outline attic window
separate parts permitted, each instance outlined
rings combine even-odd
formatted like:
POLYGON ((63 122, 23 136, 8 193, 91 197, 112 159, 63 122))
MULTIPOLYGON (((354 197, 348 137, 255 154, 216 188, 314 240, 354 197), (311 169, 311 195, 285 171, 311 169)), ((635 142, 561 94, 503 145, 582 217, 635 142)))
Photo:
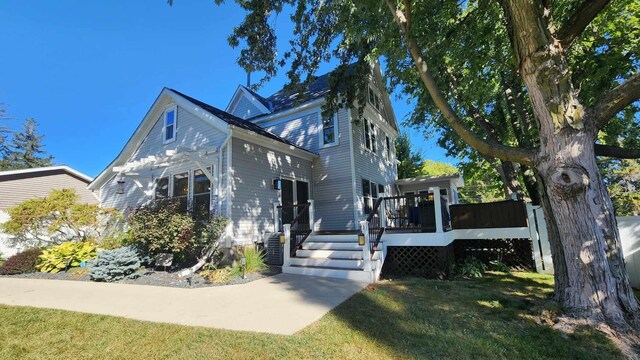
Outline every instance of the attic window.
POLYGON ((163 144, 166 144, 175 141, 176 133, 176 117, 177 109, 175 105, 173 107, 166 109, 163 116, 164 117, 163 138, 163 144))
POLYGON ((368 100, 371 105, 378 111, 382 111, 382 107, 379 95, 375 92, 371 86, 369 86, 368 91, 368 100))

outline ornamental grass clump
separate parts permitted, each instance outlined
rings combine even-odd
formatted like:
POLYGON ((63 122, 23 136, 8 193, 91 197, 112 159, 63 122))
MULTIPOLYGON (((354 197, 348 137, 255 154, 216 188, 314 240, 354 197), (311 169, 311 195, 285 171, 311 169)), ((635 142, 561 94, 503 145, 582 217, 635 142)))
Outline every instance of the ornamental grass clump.
POLYGON ((262 271, 268 268, 265 260, 266 254, 262 251, 257 250, 253 247, 245 247, 242 252, 242 256, 246 259, 245 273, 250 273, 262 271))
POLYGON ((141 265, 140 257, 134 247, 128 246, 110 250, 103 250, 99 251, 96 259, 90 271, 90 277, 92 281, 110 282, 120 280, 135 272, 141 265))
POLYGON ((37 271, 36 266, 36 262, 38 261, 38 257, 42 254, 42 250, 38 248, 33 248, 21 252, 14 255, 8 258, 0 267, 0 275, 13 275, 27 273, 32 273, 37 271))
POLYGON ((39 262, 35 267, 42 272, 57 273, 57 272, 71 268, 80 266, 83 263, 96 257, 96 246, 90 242, 78 242, 68 241, 61 244, 53 246, 47 249, 43 250, 42 254, 38 257, 39 262))

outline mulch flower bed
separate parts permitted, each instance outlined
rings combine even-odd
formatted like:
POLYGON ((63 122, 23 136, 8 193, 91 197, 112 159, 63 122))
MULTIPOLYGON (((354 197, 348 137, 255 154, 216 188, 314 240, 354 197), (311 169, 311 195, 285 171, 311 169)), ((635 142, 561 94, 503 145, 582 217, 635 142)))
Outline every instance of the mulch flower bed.
MULTIPOLYGON (((140 269, 125 279, 113 282, 115 283, 143 285, 185 288, 195 288, 215 286, 233 285, 246 283, 281 273, 281 267, 275 266, 270 266, 266 270, 259 272, 246 274, 245 280, 239 276, 233 277, 226 282, 212 283, 196 273, 191 279, 181 278, 178 275, 182 269, 166 271, 143 268, 140 269)), ((40 272, 6 276, 2 277, 38 279, 65 280, 80 281, 90 281, 89 272, 88 268, 75 268, 68 271, 54 274, 40 272)))

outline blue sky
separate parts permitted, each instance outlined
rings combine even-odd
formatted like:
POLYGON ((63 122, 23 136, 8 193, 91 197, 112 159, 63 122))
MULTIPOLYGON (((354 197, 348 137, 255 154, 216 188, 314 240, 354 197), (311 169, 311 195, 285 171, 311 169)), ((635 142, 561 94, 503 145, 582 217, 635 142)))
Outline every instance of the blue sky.
MULTIPOLYGON (((34 118, 40 123, 39 132, 45 135, 46 150, 55 157, 56 164, 66 164, 95 177, 119 152, 163 87, 172 87, 224 110, 238 84, 246 82, 246 75, 236 63, 240 49, 230 49, 226 40, 232 29, 243 17, 243 11, 232 2, 218 7, 210 0, 177 0, 171 8, 164 0, 126 1, 69 0, 49 1, 3 0, 0 4, 0 100, 12 119, 7 124, 17 130, 25 118, 34 118)), ((434 139, 426 140, 419 131, 411 130, 410 134, 415 148, 421 150, 426 158, 452 162, 436 144, 434 139)), ((263 95, 269 95, 283 86, 286 81, 284 71, 258 91, 263 95)), ((396 115, 401 121, 410 110, 405 101, 392 98, 396 115)), ((290 25, 284 15, 277 22, 280 43, 284 44, 290 25)), ((319 73, 331 70, 328 63, 319 73)))

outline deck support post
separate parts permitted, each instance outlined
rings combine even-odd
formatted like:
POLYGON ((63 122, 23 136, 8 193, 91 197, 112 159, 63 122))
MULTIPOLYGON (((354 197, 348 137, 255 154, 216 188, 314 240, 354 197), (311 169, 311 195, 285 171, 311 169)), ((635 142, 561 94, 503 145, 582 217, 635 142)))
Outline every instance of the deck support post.
POLYGON ((443 226, 442 209, 441 200, 440 187, 432 187, 429 189, 433 192, 434 200, 434 206, 436 226, 436 233, 443 233, 443 226))
POLYGON ((363 263, 363 270, 366 272, 371 272, 371 251, 369 235, 369 222, 365 220, 366 221, 360 221, 360 229, 364 235, 365 243, 362 249, 363 263))
POLYGON ((310 199, 309 201, 308 199, 309 207, 309 211, 308 209, 309 215, 309 227, 312 232, 316 231, 315 230, 315 211, 314 200, 310 199))
POLYGON ((289 267, 291 264, 291 259, 290 261, 291 253, 291 236, 290 232, 291 224, 284 224, 283 227, 283 231, 285 236, 285 240, 283 252, 283 267, 289 267))

